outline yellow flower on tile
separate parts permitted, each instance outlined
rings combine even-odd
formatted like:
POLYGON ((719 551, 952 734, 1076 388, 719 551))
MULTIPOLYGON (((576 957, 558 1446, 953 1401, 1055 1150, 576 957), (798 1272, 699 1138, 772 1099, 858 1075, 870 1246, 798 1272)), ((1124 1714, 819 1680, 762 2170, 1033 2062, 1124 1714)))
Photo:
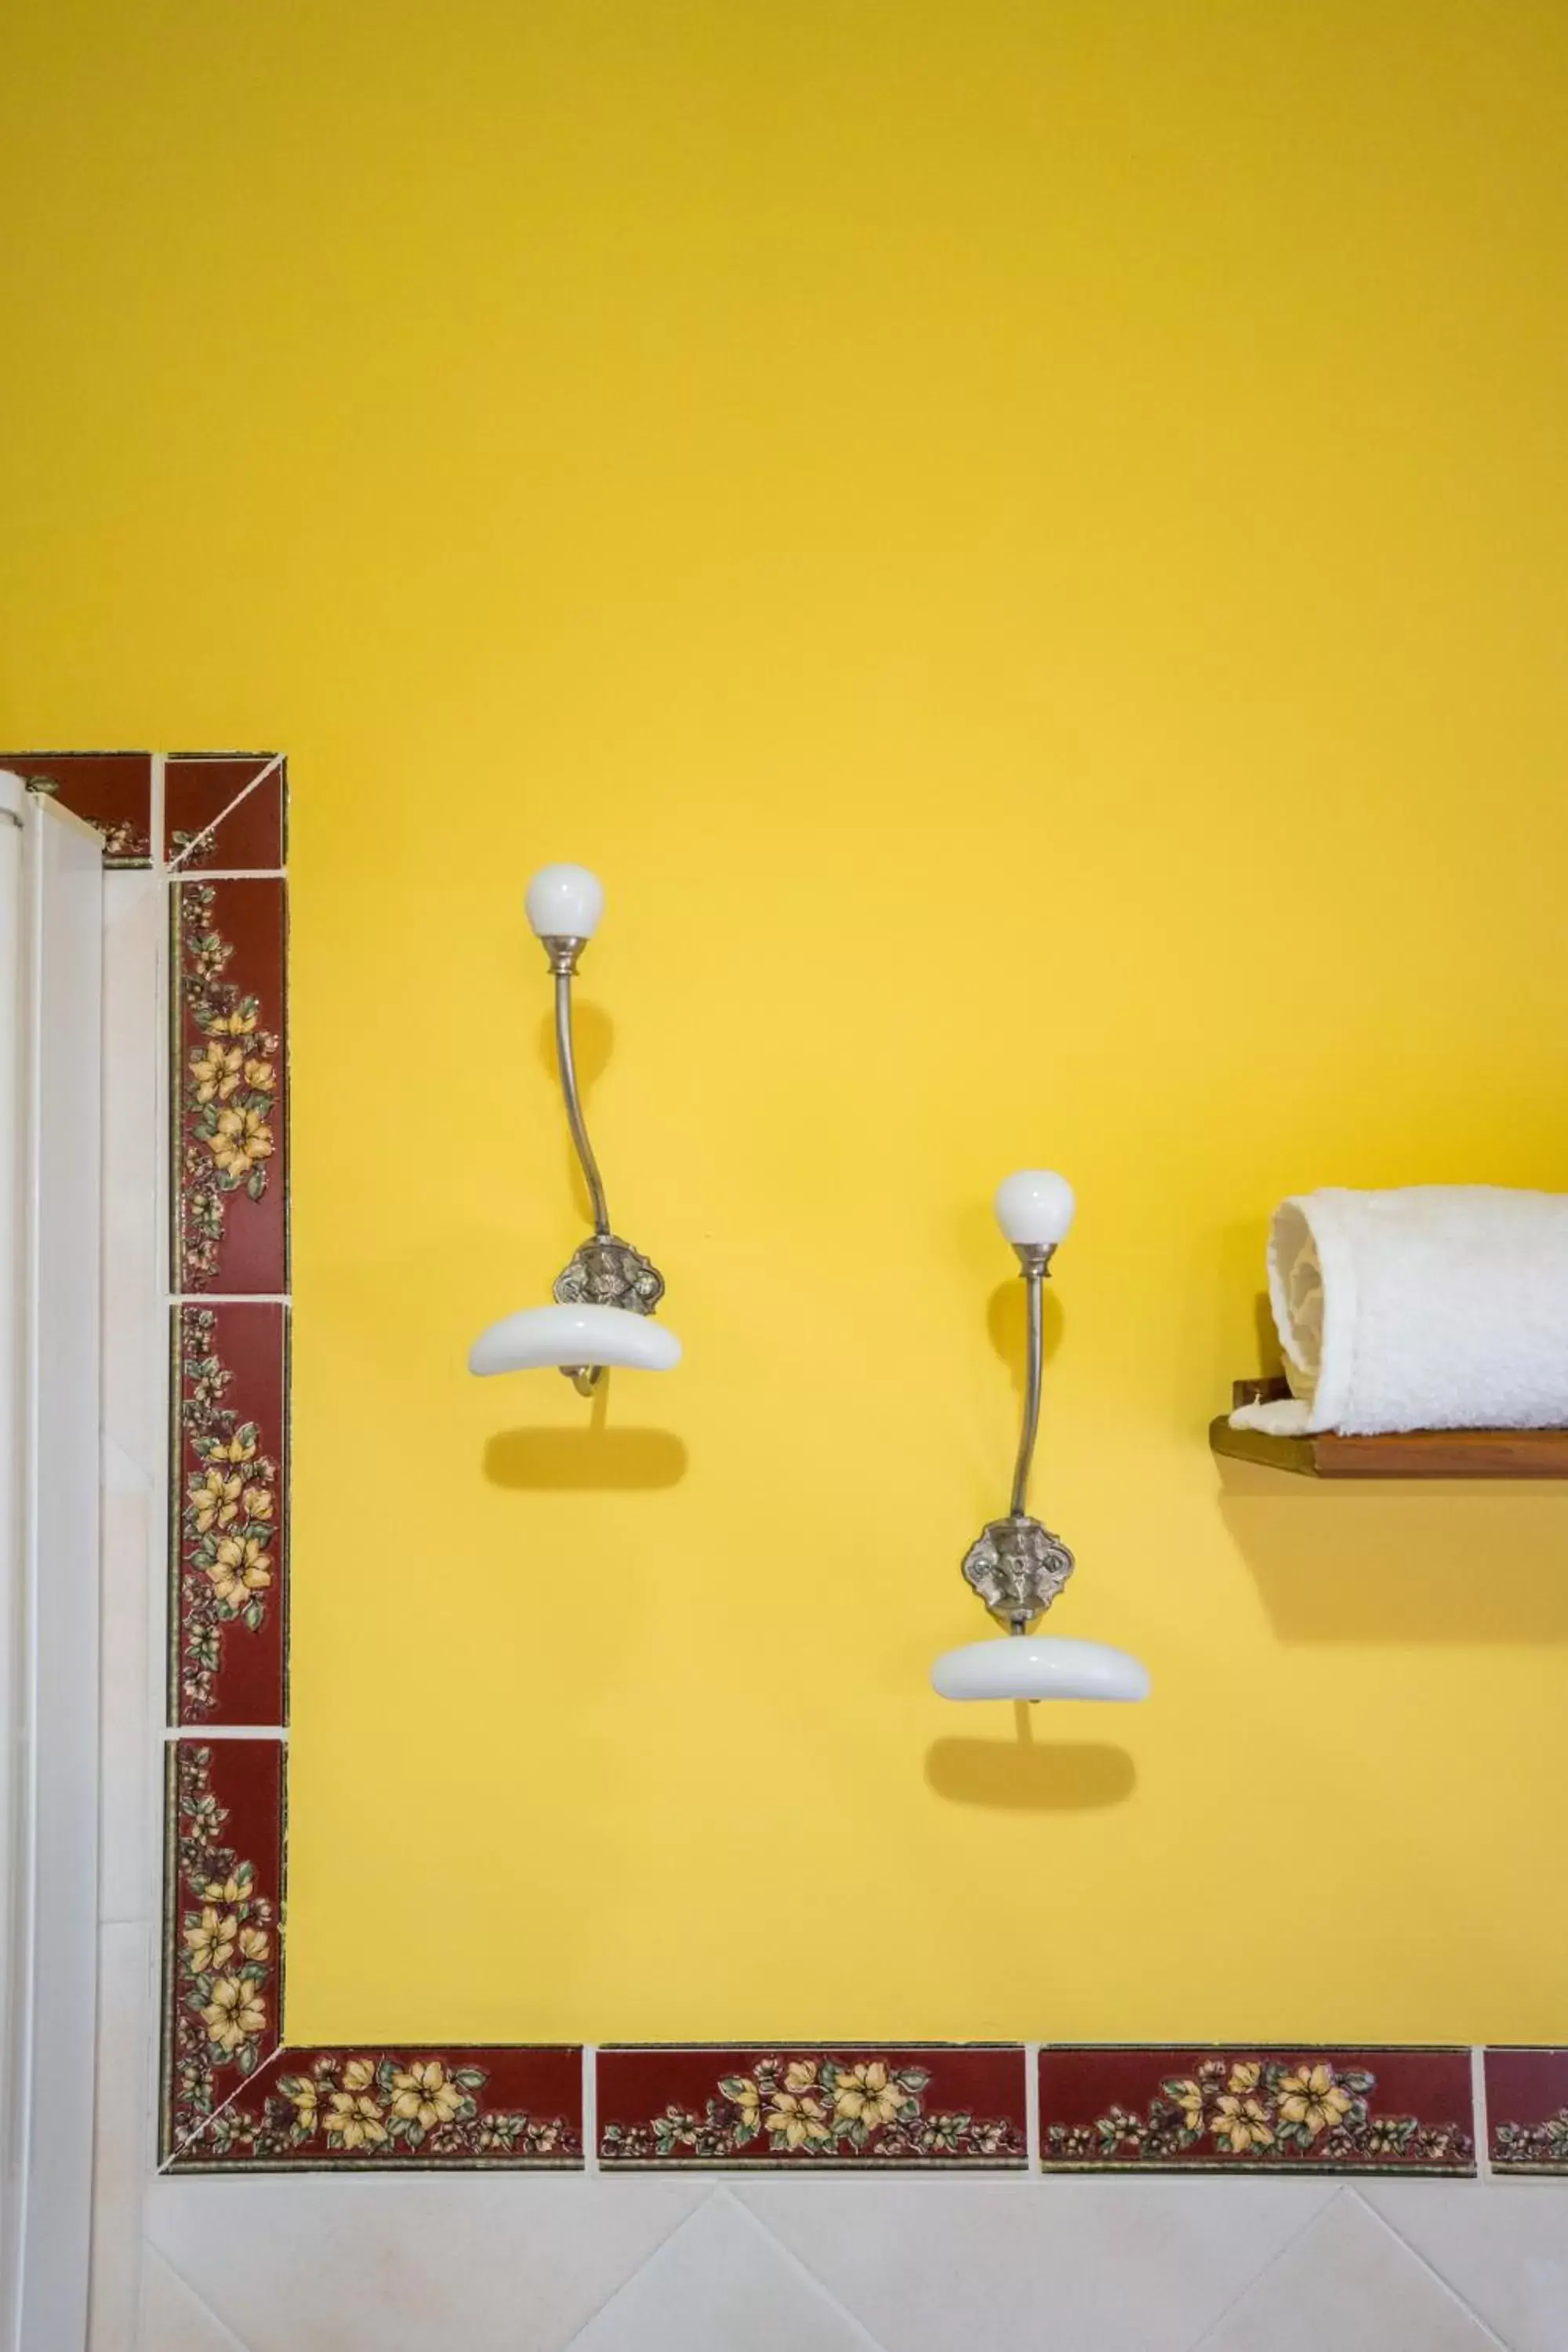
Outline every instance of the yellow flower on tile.
POLYGON ((356 2094, 366 2091, 375 2080, 376 2069, 374 2062, 360 2058, 348 2061, 343 2071, 343 2082, 346 2089, 356 2094))
POLYGON ((1227 2086, 1229 2093, 1239 2096, 1248 2095, 1256 2090, 1261 2076, 1261 2063, 1255 2062, 1239 2062, 1233 2066, 1227 2086))
POLYGON ((1212 2127, 1215 2137, 1237 2155, 1274 2145, 1274 2137, 1265 2108, 1255 2099, 1226 2094, 1217 2099, 1215 2115, 1212 2127))
POLYGON ((268 1936, 260 1929, 247 1927, 240 1929, 238 1937, 238 1948, 243 1958, 249 1963, 259 1964, 267 1958, 269 1948, 268 1936))
POLYGON ((807 2092, 797 2095, 785 2089, 775 2092, 765 2123, 767 2131, 782 2138, 790 2149, 824 2141, 830 2137, 830 2127, 822 2103, 807 2092))
POLYGON ((313 2131, 319 2119, 320 2087, 315 2078, 307 2076, 295 2079, 282 2087, 295 2109, 297 2121, 308 2130, 313 2131))
POLYGON ((839 2075, 833 2093, 836 2114, 873 2130, 898 2118, 905 2098, 900 2086, 889 2081, 889 2067, 878 2059, 857 2066, 839 2075))
POLYGON ((216 1972, 226 1968, 234 1952, 237 1933, 237 1921, 232 1914, 221 1914, 209 1905, 202 1909, 199 1921, 184 1928, 184 1939, 189 1950, 191 1967, 196 1974, 216 1972))
POLYGON ((815 2063, 796 2060, 789 2064, 784 2074, 784 2088, 790 2093, 797 2095, 814 2088, 816 2083, 816 2067, 815 2063))
POLYGON ((425 2131, 432 2131, 457 2116, 463 2105, 463 2092, 447 2079, 440 2062, 417 2063, 394 2074, 393 2113, 402 2119, 417 2122, 425 2131))
POLYGON ((257 1163, 270 1156, 275 1147, 270 1128, 257 1111, 228 1108, 219 1113, 215 1132, 206 1139, 209 1152, 218 1168, 237 1181, 247 1176, 257 1163))
POLYGON ((748 2077, 735 2078, 735 2087, 725 2094, 739 2110, 743 2125, 754 2130, 759 2118, 761 2105, 761 2093, 755 2081, 748 2077))
POLYGON ((243 1464, 252 1459, 257 1452, 255 1439, 237 1434, 229 1438, 214 1437, 205 1440, 203 1447, 205 1457, 211 1464, 243 1464))
POLYGON ((237 1517, 243 1482, 239 1475, 225 1477, 223 1470, 211 1466, 201 1478, 190 1483, 189 1500, 197 1531, 205 1534, 216 1526, 226 1526, 237 1517))
POLYGON ((1203 2123, 1204 2095, 1200 2086, 1191 2078, 1167 2084, 1169 2095, 1181 2112, 1186 2129, 1200 2130, 1203 2123))
POLYGON ((237 1874, 232 1874, 225 1881, 209 1881, 201 1889, 205 1899, 215 1904, 233 1905, 247 1898, 250 1890, 248 1884, 237 1874))
POLYGON ((243 1051, 239 1046, 227 1047, 213 1040, 199 1053, 191 1057, 191 1072, 195 1084, 195 1098, 200 1103, 226 1099, 239 1086, 244 1057, 243 1051))
POLYGON ((276 1086, 276 1073, 273 1064, 268 1059, 253 1058, 246 1060, 244 1066, 244 1076, 247 1086, 259 1093, 271 1094, 276 1086))
POLYGON ((1282 2075, 1279 2085, 1279 2112, 1282 2119, 1303 2126, 1313 2138, 1337 2125, 1351 2109, 1352 2096, 1336 2083, 1332 2068, 1323 2063, 1282 2075))
POLYGON ((271 1582, 270 1558, 258 1538, 227 1537, 219 1543, 206 1571, 219 1600, 237 1610, 271 1582))
POLYGON ((339 2091, 331 2095, 330 2109, 324 2119, 328 2140, 346 2149, 380 2144, 387 2138, 387 2131, 379 2105, 367 2096, 339 2091))
POLYGON ((226 1014, 219 1013, 210 1016, 204 1025, 208 1037, 246 1036, 254 1032, 257 1026, 257 1013, 239 1009, 226 1014))
POLYGON ((255 1986, 247 1979, 222 1975, 214 1985, 212 2000, 200 2011, 211 2042, 230 2053, 259 2033, 266 2025, 266 2012, 255 1986))
POLYGON ((265 1487, 253 1486, 244 1488, 243 1506, 247 1516, 254 1519, 269 1518, 273 1515, 274 1498, 271 1490, 265 1487))

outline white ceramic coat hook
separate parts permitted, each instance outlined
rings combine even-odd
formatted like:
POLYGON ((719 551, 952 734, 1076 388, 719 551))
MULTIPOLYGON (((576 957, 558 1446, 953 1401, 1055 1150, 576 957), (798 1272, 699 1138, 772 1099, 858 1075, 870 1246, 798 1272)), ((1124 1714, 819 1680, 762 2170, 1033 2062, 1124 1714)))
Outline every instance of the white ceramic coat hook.
POLYGON ((997 1221, 1018 1257, 1027 1291, 1027 1370, 1024 1415, 1008 1515, 987 1525, 964 1556, 963 1575, 1007 1630, 1008 1639, 978 1642, 946 1653, 935 1662, 931 1680, 939 1694, 952 1699, 1075 1699, 1135 1701, 1147 1697, 1151 1680, 1142 1662, 1117 1648, 1081 1640, 1035 1637, 1029 1629, 1062 1591, 1076 1565, 1068 1547, 1026 1512, 1027 1490, 1038 1425, 1043 1370, 1043 1286, 1057 1248, 1070 1229, 1076 1207, 1072 1187, 1055 1171, 1023 1171, 1005 1179, 994 1197, 997 1221))
POLYGON ((557 1059, 567 1118, 593 1207, 595 1229, 553 1285, 554 1306, 520 1310, 491 1326, 472 1344, 468 1361, 471 1373, 487 1375, 535 1367, 556 1367, 587 1394, 608 1365, 659 1370, 678 1365, 683 1350, 675 1335, 651 1319, 664 1292, 664 1280, 651 1262, 612 1231, 602 1177, 586 1130, 574 1067, 572 989, 581 956, 604 915, 604 888, 597 877, 579 865, 557 864, 541 869, 528 886, 524 903, 529 923, 543 947, 554 982, 557 1059))

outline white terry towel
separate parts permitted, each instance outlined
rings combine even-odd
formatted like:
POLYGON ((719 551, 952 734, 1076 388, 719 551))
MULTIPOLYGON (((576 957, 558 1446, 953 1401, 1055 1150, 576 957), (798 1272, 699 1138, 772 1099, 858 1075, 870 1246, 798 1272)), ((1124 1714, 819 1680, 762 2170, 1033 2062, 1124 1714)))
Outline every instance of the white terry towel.
POLYGON ((1328 1189, 1286 1200, 1273 1213, 1268 1252, 1268 1284, 1291 1399, 1237 1408, 1231 1424, 1280 1433, 1327 1431, 1368 1434, 1426 1428, 1568 1426, 1568 1195, 1493 1187, 1426 1186, 1373 1192, 1328 1189))

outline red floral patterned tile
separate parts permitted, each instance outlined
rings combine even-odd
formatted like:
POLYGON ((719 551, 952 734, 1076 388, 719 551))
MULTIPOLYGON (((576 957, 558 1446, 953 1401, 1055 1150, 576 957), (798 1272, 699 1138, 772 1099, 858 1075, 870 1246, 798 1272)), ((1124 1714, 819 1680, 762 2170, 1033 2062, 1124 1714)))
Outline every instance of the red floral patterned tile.
POLYGON ((279 2042, 284 1832, 284 1743, 279 1739, 181 1739, 169 1743, 165 1873, 164 2034, 161 2141, 165 2156, 178 2151, 215 2113, 264 2067, 279 2042))
POLYGON ((279 1301, 187 1305, 172 1309, 173 1491, 170 1721, 181 1725, 272 1726, 285 1722, 288 1510, 287 1422, 288 1308, 279 1301))
POLYGON ((286 1086, 286 896, 282 879, 258 877, 211 882, 178 882, 173 887, 174 1066, 170 1095, 176 1124, 172 1180, 175 1283, 179 1291, 267 1296, 285 1292, 288 1283, 286 1086))
POLYGON ((1022 2168, 1026 2161, 1026 2055, 1019 2046, 774 2044, 743 2046, 690 2046, 605 2049, 597 2053, 599 2155, 604 2165, 641 2168, 694 2164, 705 2169, 816 2163, 894 2169, 942 2167, 1022 2168))
POLYGON ((1121 2046, 1046 2048, 1039 2056, 1041 2162, 1047 2171, 1272 2170, 1470 2173, 1475 2169, 1469 2052, 1456 2048, 1311 2048, 1236 2044, 1182 2048, 1121 2046))
POLYGON ((191 873, 207 867, 226 872, 275 869, 285 864, 286 772, 281 755, 256 754, 171 756, 164 765, 165 856, 169 863, 191 873))
POLYGON ((1484 2062, 1490 2160, 1494 2170, 1524 2174, 1568 2173, 1568 2048, 1555 2047, 1487 2048, 1484 2062))
POLYGON ((575 2047, 408 2044, 283 2050, 180 2152, 173 2170, 211 2171, 577 2168, 582 2165, 582 2051, 575 2047))
POLYGON ((111 867, 145 866, 151 863, 152 754, 144 752, 0 752, 0 765, 30 780, 41 778, 53 784, 62 804, 100 829, 105 835, 105 863, 111 867))

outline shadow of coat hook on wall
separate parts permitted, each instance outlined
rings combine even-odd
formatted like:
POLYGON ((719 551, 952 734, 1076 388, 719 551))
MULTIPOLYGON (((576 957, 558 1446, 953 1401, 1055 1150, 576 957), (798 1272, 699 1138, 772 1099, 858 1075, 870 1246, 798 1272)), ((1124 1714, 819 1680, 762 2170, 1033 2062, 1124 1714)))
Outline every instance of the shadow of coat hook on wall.
POLYGON ((1126 1652, 1090 1641, 1034 1637, 1029 1629, 1063 1590, 1076 1565, 1070 1549, 1026 1510, 1027 1490, 1038 1426, 1043 1368, 1043 1288, 1054 1253, 1072 1224, 1076 1201, 1067 1180, 1051 1171, 1024 1171, 1005 1179, 995 1196, 995 1213, 1004 1234, 1014 1246, 1027 1289, 1027 1366, 1024 1414, 1008 1516, 987 1524, 963 1558, 963 1577, 1008 1631, 1008 1639, 967 1644, 938 1657, 931 1677, 938 1695, 959 1701, 1082 1699, 1131 1702, 1147 1697, 1151 1682, 1144 1664, 1126 1652))
POLYGON ((651 1320, 666 1286, 656 1266, 612 1229, 603 1180, 586 1130, 576 1077, 573 1034, 573 984, 583 950, 598 926, 604 908, 604 888, 596 877, 582 866, 562 864, 542 868, 528 886, 525 904, 529 923, 543 947, 554 983, 557 1061, 568 1122, 592 1202, 595 1229, 553 1284, 554 1305, 521 1310, 490 1326, 469 1348, 468 1370, 480 1377, 535 1367, 556 1367, 583 1392, 591 1393, 606 1366, 660 1370, 672 1369, 681 1360, 681 1343, 674 1334, 651 1320))

